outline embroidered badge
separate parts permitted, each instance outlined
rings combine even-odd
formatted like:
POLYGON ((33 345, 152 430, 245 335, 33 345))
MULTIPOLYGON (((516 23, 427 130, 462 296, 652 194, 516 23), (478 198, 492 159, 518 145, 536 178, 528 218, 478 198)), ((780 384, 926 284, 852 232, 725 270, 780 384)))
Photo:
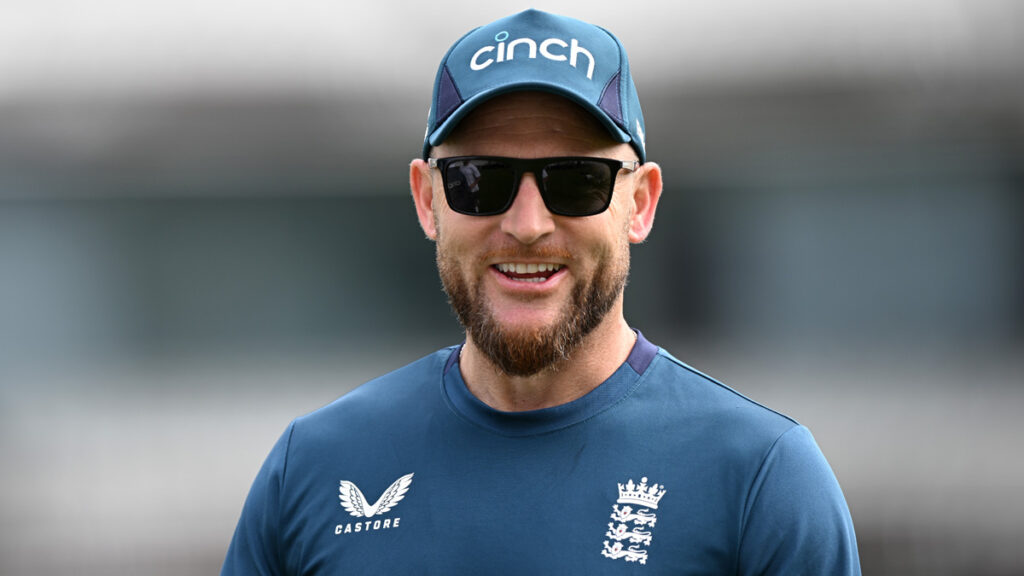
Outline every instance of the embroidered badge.
POLYGON ((612 507, 611 519, 601 553, 605 557, 613 559, 624 559, 628 562, 637 562, 645 565, 648 557, 647 547, 651 544, 653 528, 658 518, 652 511, 657 509, 659 502, 666 492, 665 487, 655 483, 648 487, 646 477, 642 477, 640 484, 635 484, 631 478, 626 484, 618 484, 619 497, 612 507))

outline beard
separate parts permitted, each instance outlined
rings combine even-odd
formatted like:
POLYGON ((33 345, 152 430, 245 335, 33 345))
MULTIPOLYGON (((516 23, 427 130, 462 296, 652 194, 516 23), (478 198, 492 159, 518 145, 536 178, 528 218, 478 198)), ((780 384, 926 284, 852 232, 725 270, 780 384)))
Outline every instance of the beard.
MULTIPOLYGON (((626 239, 621 237, 613 247, 605 246, 598 254, 595 273, 575 284, 557 319, 549 326, 515 329, 501 324, 494 316, 491 304, 483 289, 483 282, 471 282, 459 268, 459 258, 447 249, 438 228, 436 259, 441 280, 451 306, 467 334, 499 371, 508 376, 530 376, 545 371, 553 371, 577 349, 588 335, 601 323, 622 293, 626 284, 629 268, 629 248, 626 239)), ((515 249, 499 252, 504 256, 543 260, 543 252, 515 249)))

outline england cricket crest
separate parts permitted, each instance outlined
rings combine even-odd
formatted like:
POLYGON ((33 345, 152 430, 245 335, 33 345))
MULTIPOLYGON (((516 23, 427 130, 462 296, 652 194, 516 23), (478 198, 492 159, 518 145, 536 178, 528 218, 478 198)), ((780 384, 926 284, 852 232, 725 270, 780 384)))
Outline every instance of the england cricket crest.
POLYGON ((657 518, 653 510, 657 510, 659 502, 666 492, 665 487, 655 483, 648 486, 646 477, 642 477, 640 484, 635 484, 631 478, 624 484, 618 484, 618 500, 612 507, 612 511, 601 553, 605 557, 613 559, 623 559, 627 562, 637 562, 645 566, 648 556, 648 549, 652 540, 652 530, 656 524, 657 518))

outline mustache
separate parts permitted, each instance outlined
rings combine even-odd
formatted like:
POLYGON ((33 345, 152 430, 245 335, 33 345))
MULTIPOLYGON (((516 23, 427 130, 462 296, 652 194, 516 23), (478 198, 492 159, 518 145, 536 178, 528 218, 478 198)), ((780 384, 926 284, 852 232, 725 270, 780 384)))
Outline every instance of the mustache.
POLYGON ((566 249, 553 246, 527 247, 520 245, 510 245, 494 248, 485 252, 480 256, 480 260, 485 261, 520 260, 555 260, 563 262, 570 262, 575 259, 573 253, 566 249))

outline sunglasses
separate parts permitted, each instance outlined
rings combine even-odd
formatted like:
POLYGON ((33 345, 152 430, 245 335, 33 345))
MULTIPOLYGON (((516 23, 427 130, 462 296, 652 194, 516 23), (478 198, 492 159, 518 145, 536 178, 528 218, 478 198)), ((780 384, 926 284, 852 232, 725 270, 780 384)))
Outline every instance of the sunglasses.
POLYGON ((448 206, 454 211, 466 215, 486 216, 502 214, 510 208, 517 194, 522 175, 527 172, 534 174, 545 206, 553 214, 575 217, 591 216, 605 211, 610 204, 618 170, 636 171, 640 162, 588 157, 562 157, 527 159, 481 156, 464 156, 444 158, 428 158, 429 167, 440 169, 448 206))

